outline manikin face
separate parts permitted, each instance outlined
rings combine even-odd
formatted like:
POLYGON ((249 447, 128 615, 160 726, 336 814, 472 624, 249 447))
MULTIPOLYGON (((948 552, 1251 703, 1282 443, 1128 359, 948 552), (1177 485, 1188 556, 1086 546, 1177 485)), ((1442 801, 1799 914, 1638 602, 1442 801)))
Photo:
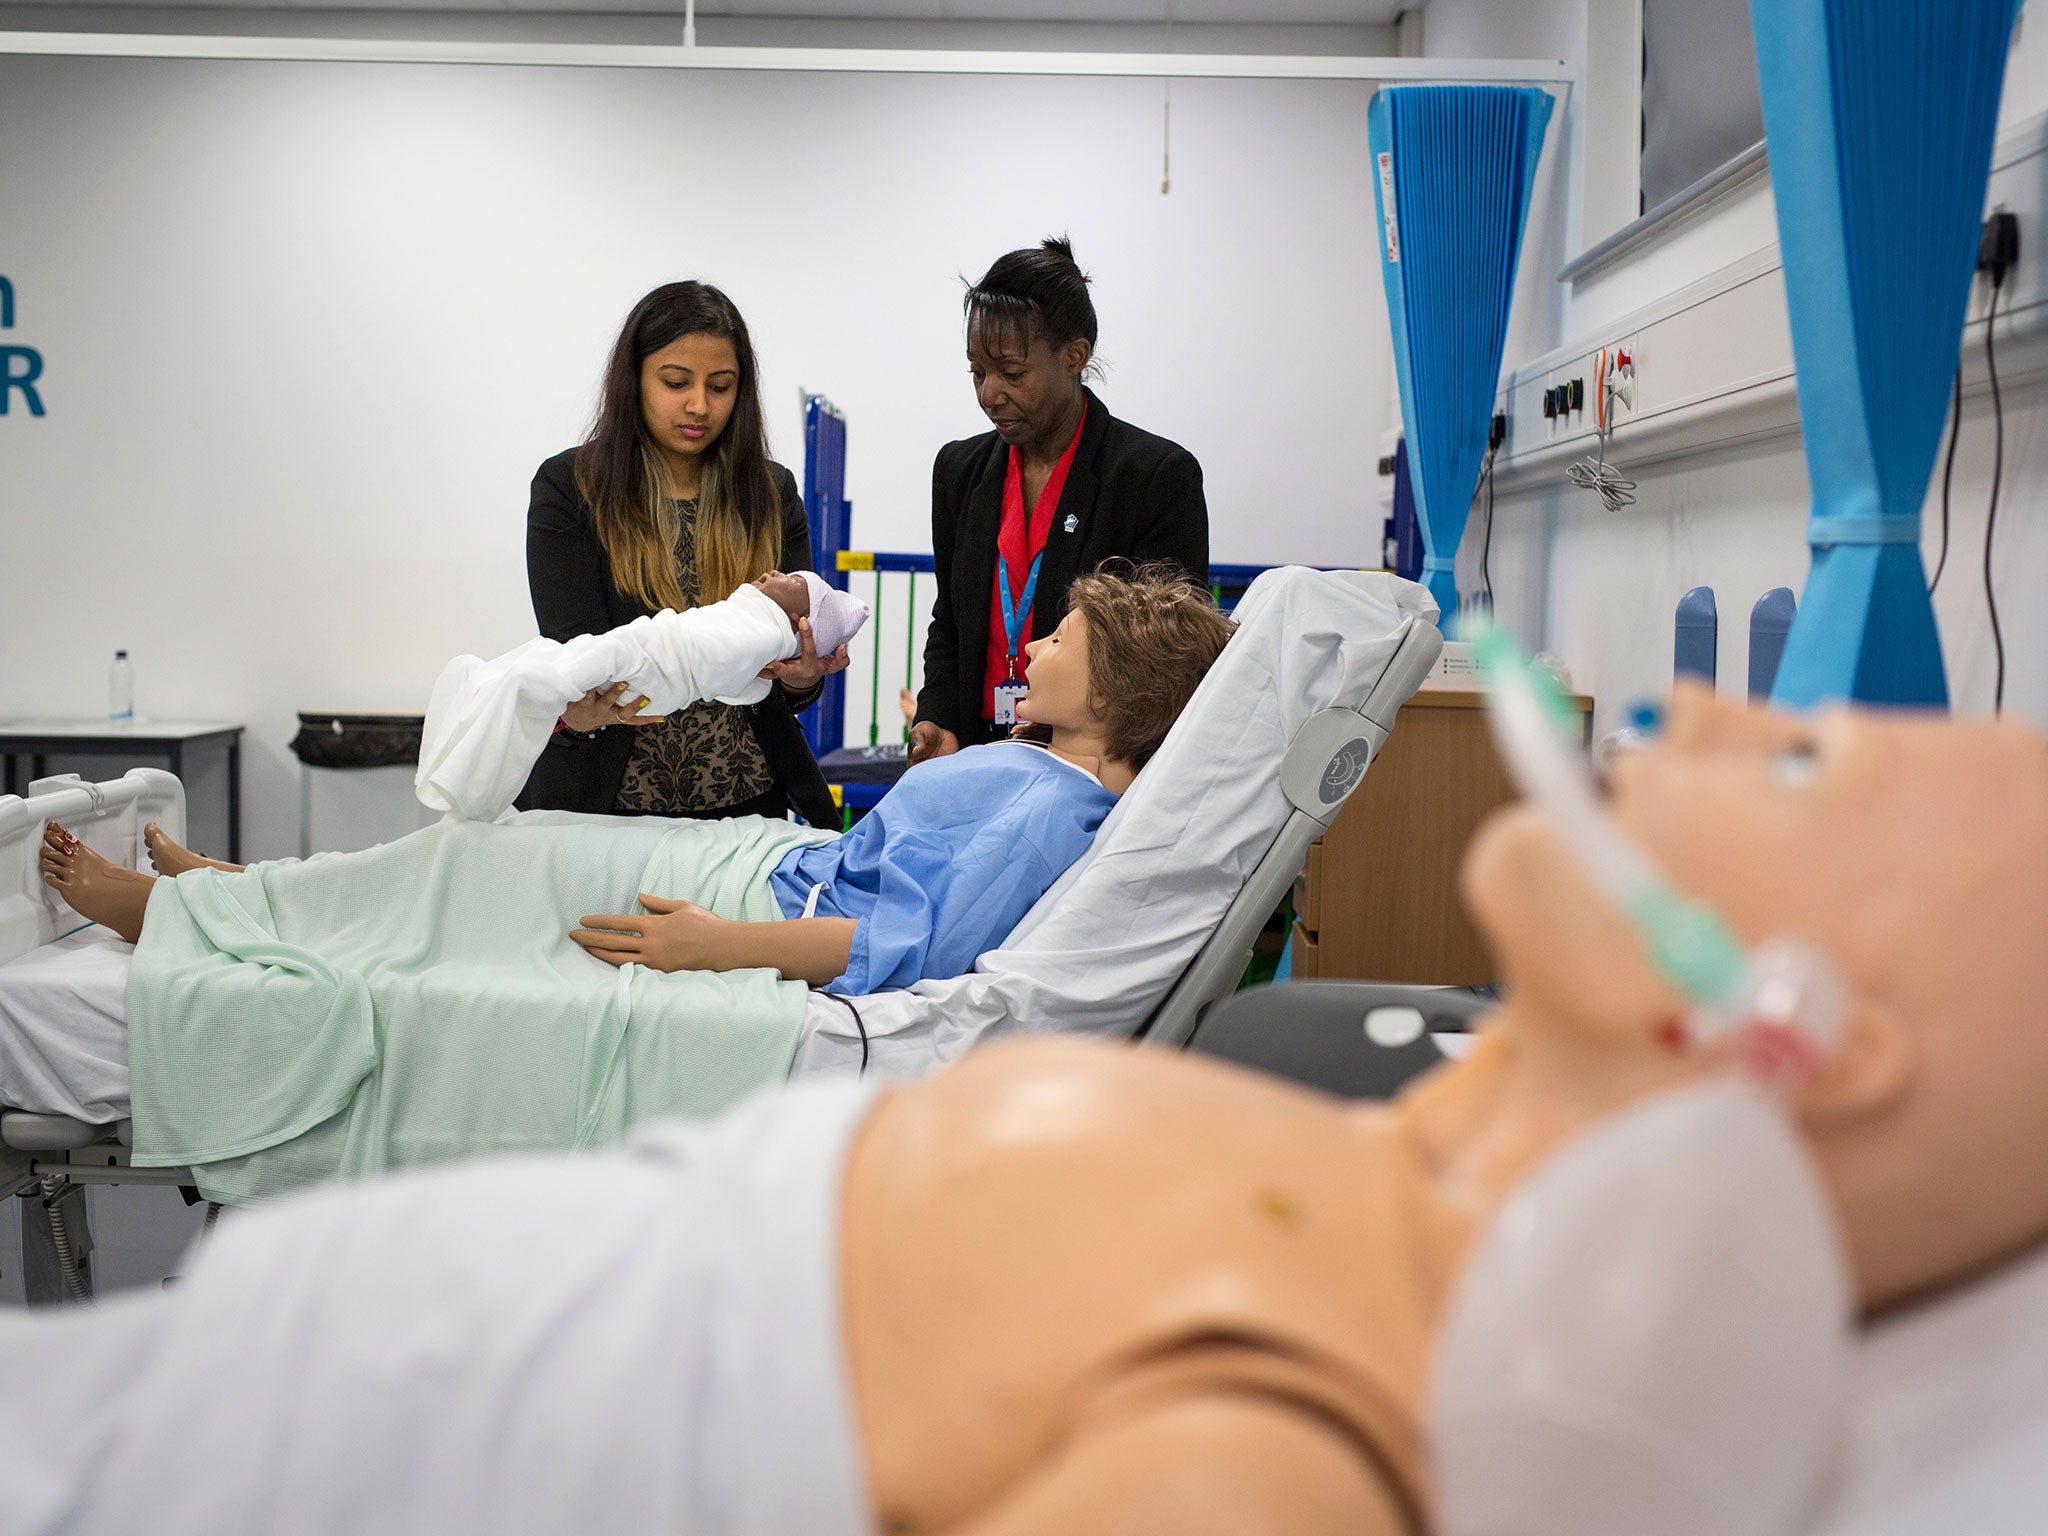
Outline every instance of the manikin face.
POLYGON ((644 426, 654 441, 667 455, 688 458, 701 454, 715 443, 729 421, 738 396, 739 370, 737 354, 730 339, 693 332, 680 337, 642 360, 640 396, 644 426))
POLYGON ((1005 443, 1020 447, 1035 445, 1054 435, 1081 391, 1080 377, 1090 355, 1088 342, 1077 339, 1057 348, 1041 334, 1026 338, 990 326, 986 335, 978 328, 969 332, 966 351, 979 405, 1005 443))
POLYGON ((1034 724, 1084 731, 1098 722, 1095 700, 1089 685, 1088 629, 1084 615, 1071 609, 1051 635, 1027 643, 1025 677, 1029 691, 1017 702, 1018 717, 1034 724))
MULTIPOLYGON (((1746 943, 1777 934, 1809 940, 1833 959, 1852 993, 1848 1033, 1835 1059, 1796 1101, 1809 1141, 1833 1189, 1866 1301, 1878 1304, 1964 1272, 2048 1233, 2048 1115, 2048 1002, 2048 747, 2027 728, 1841 708, 1802 717, 1726 704, 1696 686, 1678 693, 1663 742, 1616 765, 1611 810, 1683 893, 1709 901, 1746 943)), ((1518 806, 1494 819, 1474 842, 1463 873, 1467 899, 1500 959, 1515 1015, 1569 1050, 1587 1078, 1612 1071, 1654 1080, 1651 1062, 1674 1055, 1663 1026, 1682 1005, 1649 971, 1633 934, 1588 885, 1538 812, 1518 806)))
POLYGON ((749 583, 764 592, 789 616, 793 630, 798 620, 810 616, 810 588, 801 576, 792 573, 768 572, 749 583))

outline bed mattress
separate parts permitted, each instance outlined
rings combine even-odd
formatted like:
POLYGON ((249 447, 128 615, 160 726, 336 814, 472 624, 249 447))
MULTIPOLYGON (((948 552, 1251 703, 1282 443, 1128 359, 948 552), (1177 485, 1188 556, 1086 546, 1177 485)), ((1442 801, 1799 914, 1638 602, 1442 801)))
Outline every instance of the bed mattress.
POLYGON ((67 1116, 93 1123, 114 1123, 129 1116, 129 1086, 124 998, 132 947, 105 928, 89 925, 0 965, 0 1104, 12 1109, 67 1116))

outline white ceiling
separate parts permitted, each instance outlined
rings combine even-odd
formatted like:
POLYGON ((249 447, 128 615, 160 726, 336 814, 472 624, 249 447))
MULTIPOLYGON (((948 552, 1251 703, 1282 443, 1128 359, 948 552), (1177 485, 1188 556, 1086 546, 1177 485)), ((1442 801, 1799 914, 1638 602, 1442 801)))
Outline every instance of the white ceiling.
MULTIPOLYGON (((814 18, 854 21, 870 20, 1231 24, 1273 26, 1312 24, 1353 26, 1390 24, 1403 9, 1417 8, 1421 0, 697 0, 699 17, 814 18)), ((152 9, 338 10, 544 12, 683 13, 683 0, 143 0, 152 9)), ((0 0, 0 9, 33 7, 42 11, 135 5, 136 0, 0 0)))

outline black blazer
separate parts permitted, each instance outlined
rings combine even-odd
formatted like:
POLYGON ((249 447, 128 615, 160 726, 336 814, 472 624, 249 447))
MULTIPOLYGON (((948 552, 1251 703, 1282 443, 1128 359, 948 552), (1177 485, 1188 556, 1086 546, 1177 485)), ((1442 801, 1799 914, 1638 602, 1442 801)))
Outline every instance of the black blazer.
MULTIPOLYGON (((540 634, 558 641, 614 628, 654 611, 616 587, 589 506, 576 489, 573 448, 542 462, 533 479, 527 525, 527 564, 531 597, 540 634)), ((557 809, 600 814, 611 813, 632 752, 633 728, 609 727, 587 742, 556 733, 540 756, 517 803, 521 809, 557 809)), ((749 713, 765 758, 783 795, 812 825, 836 827, 840 817, 794 713, 815 701, 822 685, 800 694, 778 686, 749 713)), ((781 570, 792 571, 814 567, 807 518, 793 475, 780 464, 769 465, 783 508, 781 570)))
MULTIPOLYGON (((1033 636, 1048 635, 1064 616, 1070 581, 1112 557, 1175 562, 1199 583, 1208 584, 1208 522, 1199 463, 1185 448, 1114 418, 1089 390, 1087 413, 1043 557, 1031 625, 1033 636)), ((984 739, 982 688, 1009 447, 994 431, 945 445, 935 459, 933 482, 933 540, 938 589, 925 652, 925 678, 916 715, 953 732, 965 746, 984 739)))

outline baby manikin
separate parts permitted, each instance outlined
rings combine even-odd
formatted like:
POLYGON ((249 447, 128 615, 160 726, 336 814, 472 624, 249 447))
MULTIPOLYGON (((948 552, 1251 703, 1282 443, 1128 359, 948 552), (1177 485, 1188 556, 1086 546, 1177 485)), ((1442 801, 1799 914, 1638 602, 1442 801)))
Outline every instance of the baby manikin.
POLYGON ((743 706, 760 702, 772 686, 760 673, 771 663, 801 654, 798 620, 809 618, 819 654, 829 655, 859 631, 870 614, 867 604, 809 572, 765 574, 721 602, 644 616, 610 631, 559 642, 539 637, 488 662, 464 654, 447 664, 433 690, 425 724, 415 790, 420 802, 455 819, 493 820, 507 813, 565 707, 594 689, 624 682, 623 700, 639 700, 642 715, 666 715, 706 698, 743 706))

